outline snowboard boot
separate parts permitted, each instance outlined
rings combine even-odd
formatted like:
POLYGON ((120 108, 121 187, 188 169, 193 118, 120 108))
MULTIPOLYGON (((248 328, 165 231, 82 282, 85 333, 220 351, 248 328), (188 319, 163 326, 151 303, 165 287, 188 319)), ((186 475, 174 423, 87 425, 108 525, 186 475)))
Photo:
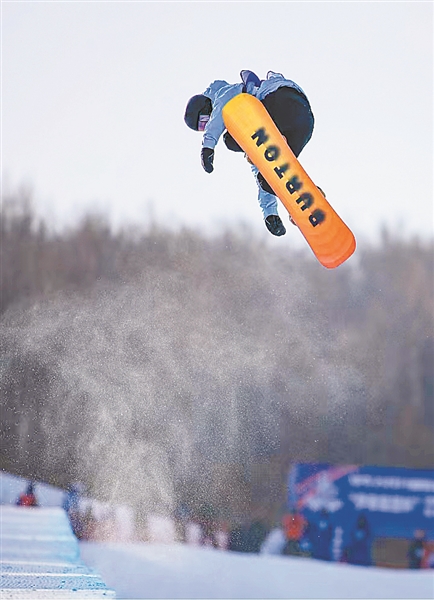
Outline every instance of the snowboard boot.
POLYGON ((286 230, 283 223, 278 215, 269 215, 265 220, 266 227, 273 235, 277 236, 281 236, 285 234, 286 230))

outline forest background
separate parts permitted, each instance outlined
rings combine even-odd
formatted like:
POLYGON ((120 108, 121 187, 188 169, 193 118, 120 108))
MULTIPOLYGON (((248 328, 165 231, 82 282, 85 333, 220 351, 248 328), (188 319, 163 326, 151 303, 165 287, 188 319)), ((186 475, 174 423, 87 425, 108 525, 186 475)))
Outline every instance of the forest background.
POLYGON ((259 515, 272 522, 284 502, 288 469, 293 462, 305 461, 432 468, 434 461, 434 395, 433 240, 407 239, 385 229, 378 244, 362 243, 351 260, 331 272, 318 264, 309 250, 280 251, 245 228, 227 228, 212 236, 184 228, 171 232, 155 221, 146 227, 113 229, 102 215, 89 214, 69 228, 55 230, 33 210, 30 194, 20 190, 3 199, 1 227, 1 339, 2 448, 1 467, 13 473, 65 487, 73 481, 81 481, 92 496, 113 502, 126 502, 141 511, 171 512, 181 501, 193 508, 206 501, 225 519, 259 515))

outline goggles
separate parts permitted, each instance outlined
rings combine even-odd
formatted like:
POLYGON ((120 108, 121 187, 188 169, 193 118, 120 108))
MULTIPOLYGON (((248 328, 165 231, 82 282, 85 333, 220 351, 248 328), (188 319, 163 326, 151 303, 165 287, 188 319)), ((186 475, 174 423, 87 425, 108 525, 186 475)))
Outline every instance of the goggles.
POLYGON ((202 132, 203 131, 204 131, 207 124, 210 118, 210 115, 199 115, 198 124, 198 131, 202 132))

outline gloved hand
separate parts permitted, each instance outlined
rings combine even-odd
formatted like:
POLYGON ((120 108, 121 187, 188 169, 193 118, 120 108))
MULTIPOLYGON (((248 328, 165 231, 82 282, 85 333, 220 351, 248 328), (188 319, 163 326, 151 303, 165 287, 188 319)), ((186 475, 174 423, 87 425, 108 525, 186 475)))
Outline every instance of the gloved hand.
POLYGON ((214 169, 213 165, 214 153, 214 149, 203 147, 201 151, 201 163, 204 169, 207 173, 211 173, 214 169))

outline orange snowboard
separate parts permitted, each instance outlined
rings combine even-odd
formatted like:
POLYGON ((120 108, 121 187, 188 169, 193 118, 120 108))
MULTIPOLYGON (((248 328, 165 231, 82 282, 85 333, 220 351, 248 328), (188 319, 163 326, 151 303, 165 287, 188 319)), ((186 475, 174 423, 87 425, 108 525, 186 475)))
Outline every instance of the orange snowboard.
POLYGON ((269 184, 284 205, 295 222, 320 263, 327 268, 336 268, 352 255, 356 246, 354 235, 342 220, 307 174, 287 144, 285 139, 279 131, 262 103, 250 94, 242 93, 230 100, 223 108, 223 117, 226 128, 269 184))

